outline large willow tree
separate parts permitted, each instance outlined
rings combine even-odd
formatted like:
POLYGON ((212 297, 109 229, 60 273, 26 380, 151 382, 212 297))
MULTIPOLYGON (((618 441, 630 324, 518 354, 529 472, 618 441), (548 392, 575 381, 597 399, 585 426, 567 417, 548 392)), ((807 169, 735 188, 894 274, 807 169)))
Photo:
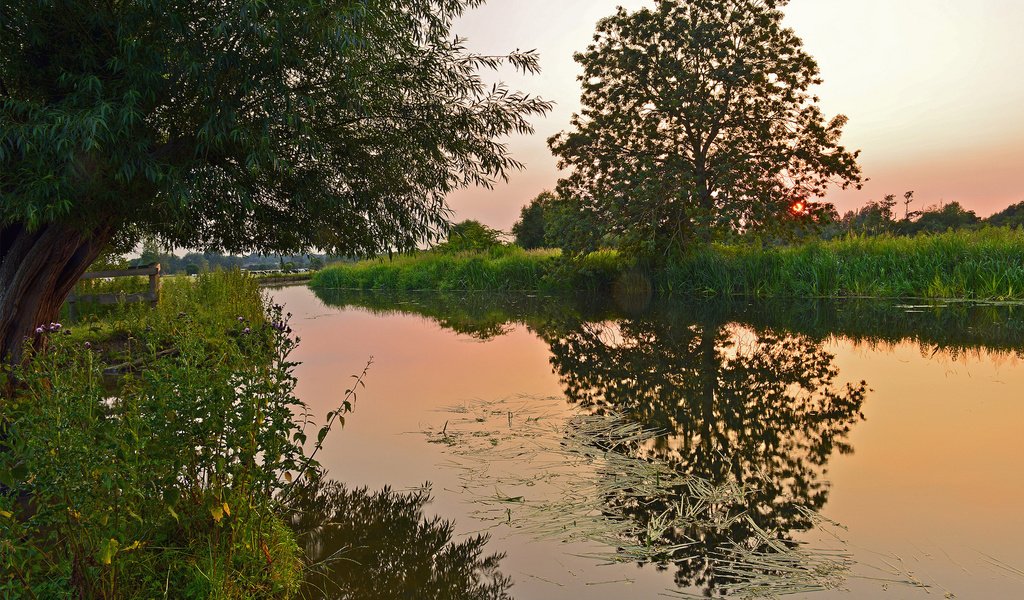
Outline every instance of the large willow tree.
POLYGON ((811 89, 821 82, 816 61, 803 50, 800 38, 782 24, 784 0, 658 0, 654 8, 628 12, 624 9, 598 23, 593 43, 575 58, 582 66, 582 113, 573 116, 571 130, 555 136, 549 142, 562 167, 572 171, 559 185, 559 195, 577 200, 580 211, 596 222, 604 222, 625 248, 641 255, 662 257, 723 233, 770 228, 788 215, 805 212, 806 201, 823 196, 829 184, 859 185, 862 180, 855 153, 838 143, 846 117, 826 120, 811 89))
POLYGON ((434 237, 447 225, 446 193, 463 185, 490 184, 520 166, 499 140, 505 133, 530 131, 528 116, 546 113, 548 102, 481 81, 479 71, 510 64, 529 73, 537 70, 536 55, 516 52, 505 56, 474 56, 449 31, 453 19, 483 0, 4 0, 0 5, 0 356, 16 352, 38 324, 50 322, 83 270, 109 244, 129 247, 142 235, 154 236, 169 245, 224 251, 295 252, 318 248, 334 253, 357 254, 407 248, 434 237))

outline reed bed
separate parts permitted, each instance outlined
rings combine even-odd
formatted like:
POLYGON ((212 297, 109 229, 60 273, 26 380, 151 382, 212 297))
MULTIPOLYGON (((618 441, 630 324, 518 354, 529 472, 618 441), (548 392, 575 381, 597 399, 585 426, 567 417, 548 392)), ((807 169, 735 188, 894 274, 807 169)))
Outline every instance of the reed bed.
MULTIPOLYGON (((679 472, 663 460, 639 458, 641 450, 661 434, 614 414, 591 415, 565 406, 561 399, 515 398, 461 405, 445 409, 444 425, 424 431, 430 442, 447 446, 448 467, 460 471, 461 491, 474 506, 473 515, 490 530, 505 528, 533 539, 579 544, 576 554, 605 563, 652 563, 666 565, 705 553, 705 558, 725 582, 719 590, 738 598, 771 598, 813 591, 841 589, 859 565, 839 534, 843 528, 807 507, 801 509, 814 528, 828 534, 833 543, 812 546, 779 537, 779 532, 762 530, 744 508, 754 485, 731 481, 717 483, 679 472), (703 531, 732 532, 737 525, 754 533, 753 538, 725 544, 708 552, 698 539, 703 531), (643 523, 630 516, 625 506, 670 506, 643 523), (696 532, 690 541, 667 535, 672 530, 696 532)), ((882 568, 886 575, 880 582, 920 587, 919 582, 896 569, 882 568)), ((699 598, 692 591, 673 589, 664 594, 676 598, 699 598)))
POLYGON ((332 266, 313 277, 312 286, 319 289, 539 292, 594 291, 605 293, 630 289, 634 280, 653 286, 661 295, 773 298, 841 298, 852 297, 950 299, 997 301, 1024 301, 1024 229, 987 228, 981 230, 919 235, 915 237, 855 236, 833 241, 813 241, 793 246, 765 247, 757 245, 712 245, 672 260, 661 269, 639 269, 636 262, 614 250, 602 250, 574 259, 563 258, 557 250, 526 251, 514 246, 500 246, 484 251, 449 253, 434 251, 332 266))
POLYGON ((464 290, 483 291, 519 291, 536 290, 542 287, 541 281, 548 270, 548 264, 561 254, 556 250, 526 250, 513 246, 499 246, 486 251, 469 251, 456 253, 426 252, 366 260, 355 263, 334 265, 316 274, 312 282, 313 287, 324 289, 349 289, 410 291, 423 290, 454 291, 464 290))
POLYGON ((784 297, 861 297, 995 300, 1024 300, 1024 230, 988 228, 977 231, 960 231, 912 237, 856 236, 830 241, 816 241, 794 246, 763 248, 755 246, 715 246, 700 251, 668 267, 661 282, 663 290, 677 293, 710 296, 784 297))

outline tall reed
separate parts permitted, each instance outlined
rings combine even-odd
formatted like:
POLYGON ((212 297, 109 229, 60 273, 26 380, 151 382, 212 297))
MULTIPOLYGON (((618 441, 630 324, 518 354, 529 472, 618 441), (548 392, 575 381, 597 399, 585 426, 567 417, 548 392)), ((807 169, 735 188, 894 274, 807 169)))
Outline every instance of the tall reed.
POLYGON ((1024 300, 1024 232, 990 227, 979 231, 961 231, 912 237, 856 236, 830 241, 816 241, 796 246, 765 248, 754 246, 714 246, 697 251, 667 268, 661 279, 661 290, 675 293, 711 296, 787 297, 859 297, 1006 300, 1024 300))

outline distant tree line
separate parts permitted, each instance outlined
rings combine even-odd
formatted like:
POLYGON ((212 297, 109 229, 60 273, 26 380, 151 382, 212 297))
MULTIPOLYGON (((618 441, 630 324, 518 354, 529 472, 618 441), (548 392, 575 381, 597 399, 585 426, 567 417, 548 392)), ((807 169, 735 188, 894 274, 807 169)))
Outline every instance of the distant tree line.
MULTIPOLYGON (((777 243, 818 238, 833 239, 850 235, 884 235, 911 236, 923 233, 939 233, 951 230, 976 229, 986 226, 1016 228, 1024 225, 1024 202, 1014 204, 984 219, 955 201, 931 206, 918 210, 909 209, 914 201, 914 192, 908 190, 900 200, 893 193, 880 200, 870 200, 863 207, 840 214, 831 203, 810 203, 800 208, 799 213, 785 219, 772 233, 757 232, 758 239, 777 243)), ((545 190, 522 209, 519 219, 512 228, 516 244, 526 249, 545 247, 561 248, 574 254, 595 250, 601 247, 617 247, 617 236, 598 220, 589 218, 575 207, 572 200, 560 198, 554 193, 545 190)), ((741 241, 744 236, 738 233, 733 241, 741 241)))
POLYGON ((139 258, 130 259, 121 254, 111 253, 103 255, 93 264, 92 269, 120 269, 160 263, 163 274, 186 274, 191 275, 221 270, 239 269, 250 271, 278 271, 289 272, 301 269, 319 270, 329 263, 345 260, 345 257, 322 254, 266 254, 252 253, 241 255, 230 255, 214 252, 188 252, 182 256, 166 251, 154 240, 148 239, 143 242, 139 258))

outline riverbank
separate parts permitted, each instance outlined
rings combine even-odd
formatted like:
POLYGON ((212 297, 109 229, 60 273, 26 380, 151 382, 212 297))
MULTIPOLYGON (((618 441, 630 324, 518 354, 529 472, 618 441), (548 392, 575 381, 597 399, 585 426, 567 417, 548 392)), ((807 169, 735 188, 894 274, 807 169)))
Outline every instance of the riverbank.
POLYGON ((270 305, 255 280, 236 271, 167 280, 158 306, 124 305, 99 317, 86 317, 77 323, 44 324, 45 350, 33 353, 26 365, 11 373, 19 383, 15 397, 0 402, 4 430, 0 469, 0 597, 81 597, 128 598, 165 596, 238 599, 295 597, 303 578, 303 559, 284 504, 292 477, 316 466, 306 459, 299 441, 302 429, 294 415, 302 412, 286 356, 295 345, 281 308, 270 305))
POLYGON ((549 293, 586 290, 610 292, 615 288, 644 291, 645 285, 663 295, 722 296, 761 298, 830 298, 853 297, 951 299, 1000 301, 1024 300, 1024 230, 989 228, 977 231, 962 231, 912 237, 853 237, 788 246, 716 245, 696 251, 658 271, 643 270, 615 251, 599 251, 574 261, 563 259, 557 251, 526 251, 513 247, 476 253, 444 254, 428 251, 389 260, 379 259, 329 267, 314 276, 310 284, 316 289, 518 291, 549 293))

